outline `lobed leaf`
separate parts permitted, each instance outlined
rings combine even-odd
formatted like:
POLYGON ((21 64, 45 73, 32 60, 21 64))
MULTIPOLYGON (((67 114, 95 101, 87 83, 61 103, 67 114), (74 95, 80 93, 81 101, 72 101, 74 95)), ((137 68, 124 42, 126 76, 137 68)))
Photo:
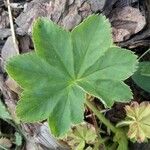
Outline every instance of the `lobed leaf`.
MULTIPOLYGON (((132 102, 130 106, 126 106, 125 108, 127 115, 126 122, 130 122, 128 124, 129 126, 128 137, 131 139, 140 143, 146 141, 148 139, 150 139, 150 110, 149 112, 150 108, 150 103, 146 102, 141 102, 143 103, 139 104, 136 102, 132 102)), ((122 123, 123 124, 124 120, 122 123)), ((126 125, 125 123, 124 125, 126 125)))
POLYGON ((68 132, 67 133, 66 135, 61 138, 62 141, 67 142, 71 149, 80 150, 86 149, 84 148, 88 146, 86 145, 94 146, 98 141, 96 132, 94 126, 93 126, 90 124, 83 122, 85 123, 79 124, 75 126, 68 132))
POLYGON ((44 18, 40 18, 34 23, 33 30, 33 40, 35 48, 35 52, 31 52, 23 55, 17 56, 9 60, 6 67, 8 73, 21 85, 24 90, 18 103, 17 110, 17 114, 23 121, 28 122, 40 121, 48 118, 48 121, 53 134, 57 136, 63 135, 73 124, 77 124, 83 121, 85 94, 87 92, 101 99, 101 100, 106 106, 111 107, 115 101, 129 101, 132 97, 132 93, 130 89, 123 81, 133 74, 136 69, 137 63, 137 57, 130 51, 123 49, 114 46, 112 42, 111 29, 108 21, 103 15, 92 15, 85 20, 71 32, 66 31, 52 22, 44 18))

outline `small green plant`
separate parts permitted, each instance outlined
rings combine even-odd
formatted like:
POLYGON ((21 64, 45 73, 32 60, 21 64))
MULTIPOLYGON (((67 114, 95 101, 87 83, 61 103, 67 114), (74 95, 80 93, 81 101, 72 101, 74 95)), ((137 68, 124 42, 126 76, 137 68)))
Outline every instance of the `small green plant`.
POLYGON ((83 124, 80 124, 74 127, 63 137, 62 136, 62 140, 67 142, 67 143, 71 148, 72 149, 77 150, 81 150, 85 149, 86 150, 90 149, 93 150, 97 150, 97 147, 95 147, 96 144, 94 143, 98 142, 98 138, 95 128, 91 124, 85 123, 81 123, 83 124), (93 147, 95 148, 91 148, 91 146, 93 147), (85 146, 88 145, 87 147, 85 146))
POLYGON ((129 126, 128 136, 131 140, 135 142, 136 141, 140 143, 146 141, 148 140, 146 139, 150 139, 150 103, 148 102, 143 102, 140 104, 139 104, 136 102, 132 102, 130 106, 128 104, 125 108, 127 115, 126 120, 121 122, 116 126, 129 126))
MULTIPOLYGON (((17 108, 17 114, 20 119, 25 122, 34 122, 48 119, 49 125, 52 132, 55 136, 62 136, 74 125, 83 122, 84 114, 84 104, 86 104, 98 117, 103 123, 114 132, 122 133, 119 129, 119 131, 86 99, 85 94, 88 93, 100 99, 103 104, 107 107, 111 107, 115 101, 124 102, 128 102, 132 97, 132 93, 129 87, 123 82, 135 72, 138 64, 137 57, 134 53, 128 50, 120 48, 114 45, 112 40, 111 27, 109 22, 103 15, 92 15, 83 21, 83 22, 70 32, 63 29, 51 21, 44 18, 37 19, 33 26, 33 39, 35 50, 36 51, 14 57, 7 62, 6 69, 9 75, 16 80, 23 89, 24 90, 20 97, 17 108)), ((121 134, 117 134, 119 139, 121 134)))
POLYGON ((0 129, 0 149, 4 149, 5 150, 10 149, 13 143, 16 144, 16 148, 21 146, 22 143, 23 133, 20 129, 20 126, 18 124, 18 120, 16 118, 12 117, 12 115, 10 114, 1 100, 0 98, 0 119, 4 120, 6 122, 10 125, 15 128, 16 131, 14 136, 10 135, 3 134, 3 133, 0 129))
POLYGON ((6 108, 2 102, 0 98, 0 118, 4 120, 11 120, 12 118, 10 114, 8 112, 6 108))
MULTIPOLYGON (((150 62, 148 61, 143 61, 139 63, 139 67, 137 71, 133 74, 132 78, 135 83, 144 90, 150 93, 150 83, 149 85, 150 81, 150 62)), ((150 52, 150 50, 149 48, 146 52, 139 57, 139 61, 146 55, 150 52)))

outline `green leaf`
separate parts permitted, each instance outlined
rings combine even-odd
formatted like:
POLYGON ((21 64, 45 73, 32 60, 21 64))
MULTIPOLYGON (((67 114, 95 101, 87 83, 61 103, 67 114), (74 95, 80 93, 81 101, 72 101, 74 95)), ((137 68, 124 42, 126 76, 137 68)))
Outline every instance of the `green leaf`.
MULTIPOLYGON (((63 133, 65 129, 65 131, 67 131, 66 128, 69 129, 71 124, 76 124, 82 122, 84 118, 84 113, 83 115, 84 109, 84 102, 85 96, 83 91, 76 86, 71 86, 73 87, 67 87, 67 89, 63 91, 62 90, 62 94, 59 98, 58 102, 55 107, 51 113, 49 117, 49 122, 52 132, 56 135, 59 133, 63 133)), ((58 94, 57 96, 59 96, 58 94)))
POLYGON ((41 121, 48 118, 49 124, 53 134, 57 136, 61 136, 69 129, 71 125, 79 123, 83 121, 84 115, 83 116, 84 111, 85 93, 87 92, 101 99, 104 104, 110 107, 116 101, 128 101, 133 97, 129 87, 122 82, 134 73, 137 65, 137 57, 130 51, 113 46, 110 25, 108 21, 104 16, 92 15, 85 20, 71 32, 66 31, 52 22, 44 18, 40 18, 34 23, 33 30, 33 40, 35 48, 35 52, 30 52, 30 53, 15 57, 9 60, 6 67, 7 71, 20 85, 24 89, 17 107, 17 114, 22 121, 29 122, 41 121))
POLYGON ((69 77, 74 77, 74 67, 73 62, 74 64, 73 58, 72 43, 71 36, 70 32, 68 32, 64 30, 55 24, 53 22, 43 18, 41 18, 36 21, 33 27, 33 40, 35 48, 37 55, 44 59, 48 63, 52 66, 58 69, 65 75, 69 77))
POLYGON ((15 143, 17 146, 21 146, 22 144, 22 136, 17 132, 15 132, 15 143))
MULTIPOLYGON (((121 131, 121 132, 116 133, 113 140, 115 140, 113 141, 118 143, 118 145, 116 149, 119 150, 128 150, 128 142, 125 132, 121 131)), ((111 148, 109 149, 111 150, 111 148)))
POLYGON ((118 141, 119 145, 118 144, 117 150, 128 150, 128 143, 127 139, 122 139, 124 138, 121 139, 118 141))
POLYGON ((150 62, 142 62, 144 63, 141 67, 141 75, 150 77, 150 62))
POLYGON ((148 92, 150 92, 150 83, 149 85, 150 81, 150 75, 149 77, 148 72, 150 69, 150 62, 145 62, 147 61, 143 62, 140 62, 139 65, 139 70, 138 68, 137 72, 135 72, 133 76, 132 77, 132 78, 136 84, 144 90, 148 92))
POLYGON ((0 118, 5 120, 6 119, 11 119, 11 118, 10 114, 9 114, 1 100, 0 101, 0 118))
POLYGON ((115 100, 123 102, 129 101, 132 97, 132 94, 130 88, 121 81, 126 79, 131 75, 132 75, 135 70, 136 58, 136 56, 130 51, 116 47, 112 47, 107 50, 107 51, 104 56, 100 57, 95 64, 87 69, 83 75, 81 81, 78 81, 78 84, 89 93, 97 97, 102 100, 104 104, 108 106, 112 106, 115 100))
POLYGON ((82 76, 86 70, 90 67, 94 65, 94 64, 108 49, 113 44, 112 41, 111 29, 110 25, 104 16, 100 16, 94 15, 91 18, 91 16, 87 19, 85 20, 71 32, 72 42, 73 46, 74 60, 74 66, 75 74, 78 78, 82 77, 82 76))

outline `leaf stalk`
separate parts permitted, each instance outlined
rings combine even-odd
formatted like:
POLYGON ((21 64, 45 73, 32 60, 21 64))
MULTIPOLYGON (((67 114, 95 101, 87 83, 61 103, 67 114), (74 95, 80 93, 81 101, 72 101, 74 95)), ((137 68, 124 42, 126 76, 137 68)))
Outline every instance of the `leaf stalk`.
POLYGON ((117 128, 107 119, 105 117, 92 103, 88 100, 86 100, 86 104, 93 112, 103 124, 104 124, 114 133, 119 132, 117 131, 121 131, 117 128))

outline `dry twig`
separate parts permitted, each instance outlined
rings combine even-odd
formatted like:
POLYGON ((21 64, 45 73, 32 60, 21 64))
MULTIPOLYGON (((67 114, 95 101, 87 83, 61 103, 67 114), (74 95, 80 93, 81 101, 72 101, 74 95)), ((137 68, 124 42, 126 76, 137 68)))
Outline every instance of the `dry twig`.
POLYGON ((17 54, 19 54, 19 50, 16 38, 14 28, 13 20, 11 11, 10 2, 11 1, 7 0, 7 4, 9 17, 10 25, 12 37, 15 49, 17 54))

